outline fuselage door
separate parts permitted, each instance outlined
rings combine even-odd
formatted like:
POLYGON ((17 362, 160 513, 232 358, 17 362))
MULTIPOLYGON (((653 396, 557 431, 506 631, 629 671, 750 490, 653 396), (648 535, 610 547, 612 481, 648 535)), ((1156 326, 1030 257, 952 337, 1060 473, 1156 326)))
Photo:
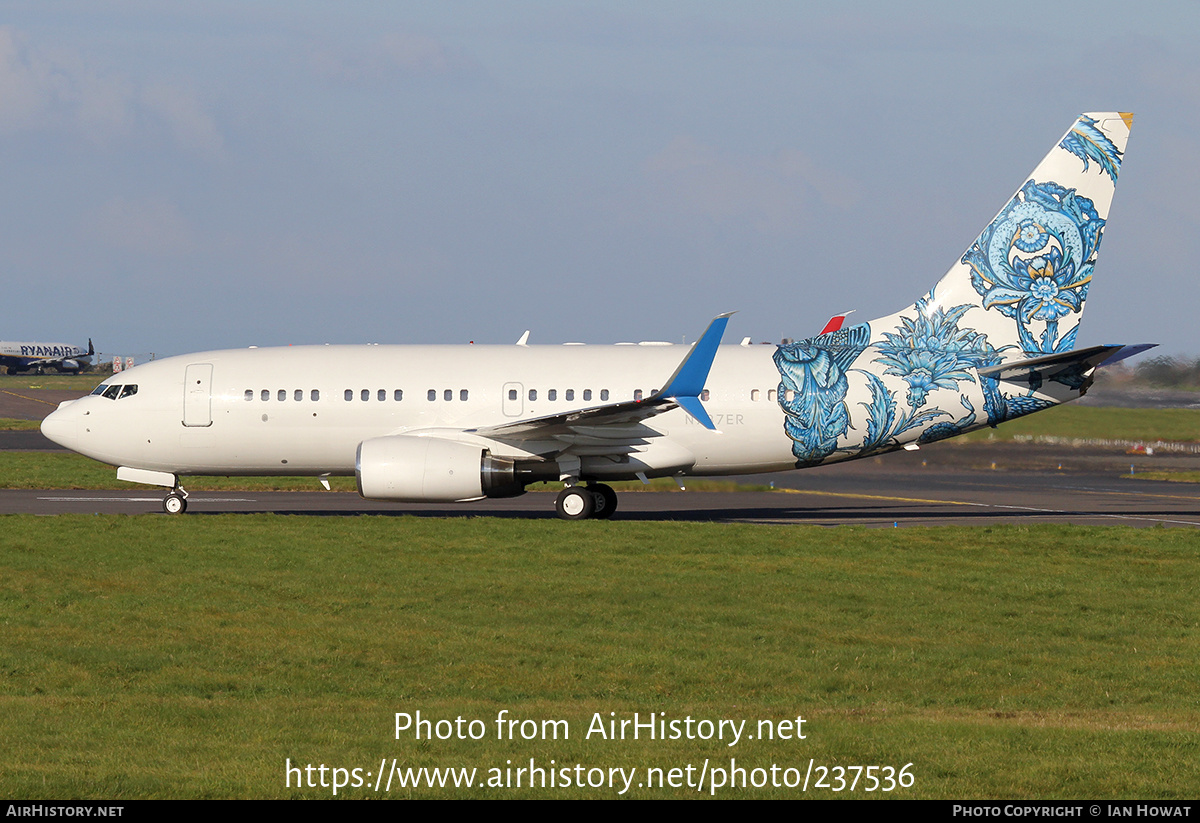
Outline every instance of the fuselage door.
POLYGON ((511 382, 504 384, 502 392, 502 408, 504 416, 515 417, 522 415, 523 410, 523 386, 521 383, 511 382))
POLYGON ((187 427, 206 427, 212 425, 211 406, 211 381, 213 368, 212 364, 191 364, 186 367, 185 376, 183 425, 187 427))

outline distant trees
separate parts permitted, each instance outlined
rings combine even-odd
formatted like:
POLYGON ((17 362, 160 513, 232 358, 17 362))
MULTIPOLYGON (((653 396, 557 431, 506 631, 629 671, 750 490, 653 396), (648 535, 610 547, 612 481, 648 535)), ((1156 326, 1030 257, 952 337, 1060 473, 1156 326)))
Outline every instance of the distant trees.
POLYGON ((1148 357, 1138 358, 1132 367, 1126 362, 1101 369, 1098 376, 1101 381, 1133 387, 1140 386, 1160 388, 1189 389, 1200 390, 1200 359, 1191 359, 1161 355, 1156 357, 1148 357))

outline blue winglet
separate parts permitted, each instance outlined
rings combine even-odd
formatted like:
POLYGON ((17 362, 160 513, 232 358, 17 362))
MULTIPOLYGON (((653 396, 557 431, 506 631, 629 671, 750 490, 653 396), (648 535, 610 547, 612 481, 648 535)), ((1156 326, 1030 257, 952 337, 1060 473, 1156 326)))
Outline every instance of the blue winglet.
POLYGON ((707 429, 716 429, 698 398, 703 389, 729 319, 733 312, 727 312, 714 318, 708 327, 676 370, 658 396, 672 399, 707 429))
POLYGON ((674 399, 677 404, 707 429, 711 430, 715 430, 715 426, 713 422, 698 397, 690 396, 676 396, 674 399))

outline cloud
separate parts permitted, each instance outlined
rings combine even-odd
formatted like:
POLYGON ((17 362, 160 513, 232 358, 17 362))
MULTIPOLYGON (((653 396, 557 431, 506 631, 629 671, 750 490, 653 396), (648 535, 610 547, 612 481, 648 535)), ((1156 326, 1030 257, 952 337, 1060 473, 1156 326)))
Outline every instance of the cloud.
POLYGON ((194 95, 177 87, 164 84, 153 84, 142 91, 141 100, 147 109, 158 115, 169 128, 177 144, 184 150, 197 155, 215 157, 219 155, 223 147, 223 138, 212 117, 208 115, 194 95))
POLYGON ((849 210, 861 196, 857 182, 831 169, 822 167, 799 149, 786 149, 770 156, 729 156, 688 136, 679 136, 645 162, 643 184, 635 199, 641 200, 642 209, 658 215, 678 214, 705 217, 714 223, 747 222, 762 234, 791 234, 812 208, 849 210))
POLYGON ((366 46, 349 55, 346 48, 338 50, 327 48, 314 50, 311 55, 311 64, 319 76, 344 82, 380 81, 391 78, 455 74, 474 71, 477 67, 473 61, 449 49, 443 42, 431 37, 402 31, 385 33, 366 46))
POLYGON ((10 27, 4 25, 0 30, 0 132, 8 133, 45 127, 55 120, 78 99, 80 92, 72 78, 46 57, 31 52, 23 35, 10 27))
POLYGON ((0 135, 25 132, 70 131, 97 145, 135 138, 141 129, 155 124, 165 126, 179 148, 188 153, 211 157, 220 152, 223 143, 219 130, 193 94, 165 83, 142 85, 119 73, 98 71, 79 55, 64 51, 48 52, 30 45, 27 36, 11 27, 0 25, 0 135))
POLYGON ((85 219, 85 235, 117 250, 152 256, 175 256, 187 253, 194 248, 193 233, 189 223, 176 205, 162 198, 151 198, 135 201, 117 197, 109 200, 85 219))

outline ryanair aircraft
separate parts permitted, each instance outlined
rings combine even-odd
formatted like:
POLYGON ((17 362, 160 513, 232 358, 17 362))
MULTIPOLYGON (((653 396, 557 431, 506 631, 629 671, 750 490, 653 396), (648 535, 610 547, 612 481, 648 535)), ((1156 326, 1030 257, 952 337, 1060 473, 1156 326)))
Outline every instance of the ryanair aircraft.
POLYGON ((41 425, 45 436, 64 446, 116 467, 118 479, 165 486, 164 510, 174 514, 187 509, 181 477, 205 475, 354 475, 363 498, 440 503, 519 495, 535 481, 562 482, 555 508, 564 519, 611 518, 618 500, 608 482, 659 476, 730 475, 809 467, 923 445, 1073 400, 1088 391, 1096 368, 1146 348, 1114 345, 1075 349, 1075 342, 1133 116, 1113 112, 1085 114, 1079 118, 934 288, 897 314, 850 326, 838 315, 818 336, 776 347, 720 344, 730 315, 718 315, 695 344, 684 350, 670 344, 530 346, 443 346, 295 347, 216 351, 158 360, 112 376, 87 397, 61 404, 41 425))
POLYGON ((41 374, 47 368, 52 368, 59 372, 77 374, 91 367, 91 359, 95 353, 91 339, 87 348, 55 343, 17 342, 0 342, 0 365, 5 366, 10 375, 31 370, 41 374))

